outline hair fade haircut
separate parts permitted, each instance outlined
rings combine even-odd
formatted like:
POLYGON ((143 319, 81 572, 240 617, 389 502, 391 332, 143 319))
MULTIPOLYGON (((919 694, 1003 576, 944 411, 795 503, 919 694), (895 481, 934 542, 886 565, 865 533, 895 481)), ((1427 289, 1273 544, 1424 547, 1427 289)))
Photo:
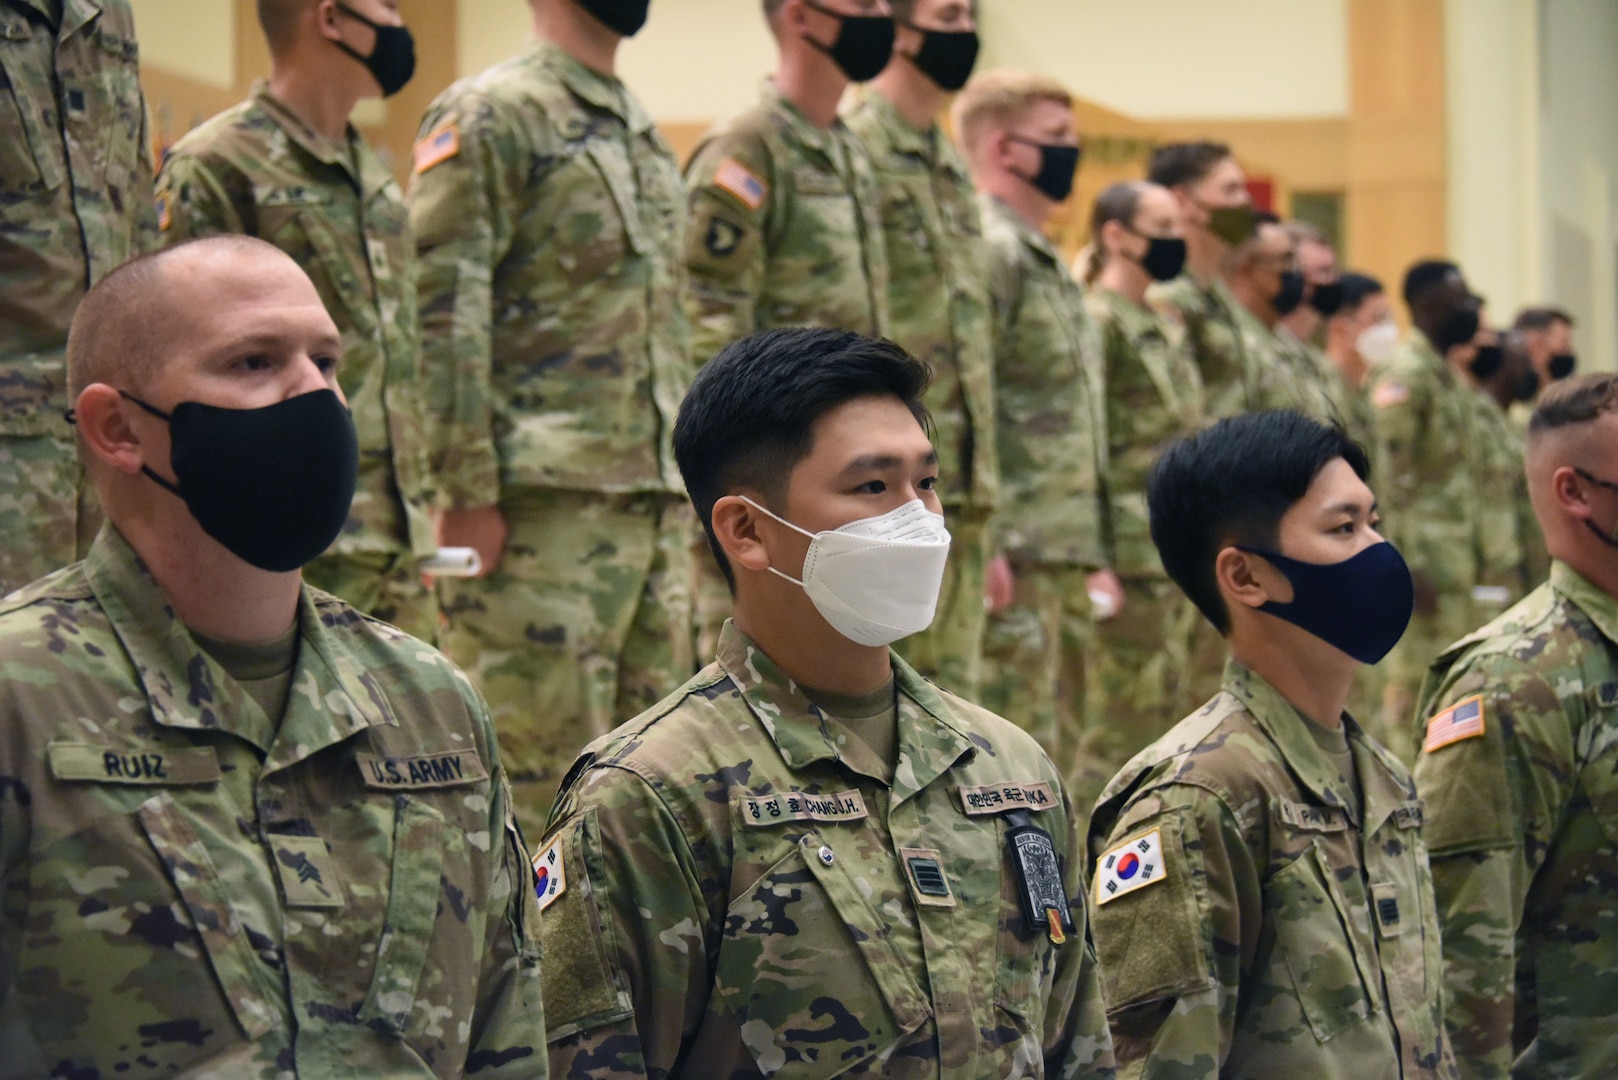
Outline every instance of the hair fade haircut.
POLYGON ((1518 313, 1512 327, 1519 331, 1546 331, 1559 322, 1570 327, 1576 325, 1573 316, 1563 308, 1552 305, 1539 305, 1525 308, 1518 313))
POLYGON ((1460 275, 1460 270, 1456 264, 1447 260, 1431 259, 1417 262, 1406 271, 1402 286, 1402 295, 1407 307, 1413 307, 1432 289, 1442 284, 1452 275, 1460 275))
POLYGON ((256 7, 257 17, 273 56, 283 53, 294 45, 297 39, 298 24, 305 11, 317 5, 321 0, 257 0, 256 7))
POLYGON ((1529 439, 1533 440, 1546 433, 1567 427, 1592 423, 1604 415, 1618 412, 1618 373, 1603 372, 1571 376, 1551 383, 1544 391, 1532 413, 1529 424, 1529 439))
POLYGON ((1009 69, 996 69, 975 75, 957 96, 950 112, 957 138, 970 156, 974 153, 988 133, 1015 125, 1037 103, 1049 101, 1070 109, 1073 103, 1072 93, 1055 78, 1036 73, 1009 69))
POLYGON ((1275 551, 1279 545, 1279 527, 1285 513, 1302 499, 1317 476, 1332 461, 1342 457, 1362 480, 1370 477, 1367 452, 1340 427, 1325 425, 1292 410, 1274 410, 1233 416, 1169 446, 1152 470, 1147 484, 1150 532, 1168 574, 1223 636, 1230 632, 1230 616, 1217 584, 1215 563, 1220 550, 1238 544, 1275 551))
POLYGON ((759 493, 773 511, 782 512, 791 470, 813 450, 813 426, 823 415, 852 400, 874 396, 899 399, 930 435, 931 422, 922 400, 930 381, 930 368, 894 343, 839 330, 798 328, 765 331, 733 343, 700 370, 679 409, 673 433, 674 452, 687 489, 721 571, 734 590, 734 574, 716 538, 712 521, 713 505, 725 495, 748 489, 759 493))
POLYGON ((1198 182, 1208 176, 1217 165, 1233 156, 1228 144, 1206 140, 1164 144, 1152 152, 1146 177, 1153 182, 1168 188, 1174 188, 1198 182))
POLYGON ((1340 277, 1343 299, 1339 314, 1351 314, 1357 311, 1370 296, 1381 294, 1385 291, 1381 281, 1374 277, 1360 272, 1345 272, 1340 277))

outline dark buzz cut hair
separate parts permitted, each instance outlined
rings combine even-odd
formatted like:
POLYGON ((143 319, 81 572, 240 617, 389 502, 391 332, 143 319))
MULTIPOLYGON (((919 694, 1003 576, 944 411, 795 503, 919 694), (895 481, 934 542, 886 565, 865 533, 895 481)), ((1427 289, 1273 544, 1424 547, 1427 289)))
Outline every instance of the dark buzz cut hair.
POLYGON ((1412 307, 1431 289, 1441 284, 1452 274, 1459 274, 1459 268, 1455 263, 1445 260, 1432 259, 1417 262, 1408 269, 1403 281, 1402 294, 1407 307, 1412 307))
POLYGON ((1358 272, 1346 272, 1341 275, 1340 280, 1342 287, 1342 302, 1341 313, 1348 314, 1355 312, 1372 296, 1384 293, 1384 288, 1380 280, 1370 275, 1358 272))
POLYGON ((1519 331, 1544 331, 1559 323, 1565 324, 1571 327, 1575 325, 1574 317, 1565 309, 1552 305, 1529 306, 1520 311, 1515 318, 1513 328, 1519 331))
POLYGON ((1153 182, 1165 187, 1173 188, 1199 181, 1205 177, 1221 162, 1233 156, 1228 144, 1212 141, 1198 141, 1164 144, 1154 151, 1149 162, 1147 178, 1153 182))
POLYGON ((1228 417, 1202 432, 1177 441, 1167 449, 1151 471, 1148 483, 1149 529, 1166 571, 1223 636, 1229 633, 1231 619, 1216 582, 1215 561, 1223 547, 1238 545, 1277 550, 1281 518, 1302 499, 1320 472, 1335 459, 1343 458, 1363 481, 1371 471, 1366 451, 1339 426, 1328 426, 1291 410, 1273 410, 1228 417))
POLYGON ((298 24, 305 11, 317 4, 320 0, 257 0, 256 8, 257 18, 272 53, 282 54, 296 43, 298 24))
POLYGON ((1531 442, 1552 431, 1572 426, 1589 424, 1610 413, 1618 413, 1618 373, 1604 372, 1573 376, 1551 383, 1542 394, 1530 418, 1528 435, 1531 442))
POLYGON ((719 498, 744 488, 758 492, 773 511, 781 512, 791 470, 813 450, 813 425, 825 414, 850 401, 872 395, 898 398, 930 435, 931 422, 922 400, 932 377, 928 366, 893 343, 839 330, 795 328, 764 331, 733 343, 701 369, 682 403, 674 426, 673 443, 679 469, 719 567, 734 590, 734 574, 713 532, 712 511, 719 498))

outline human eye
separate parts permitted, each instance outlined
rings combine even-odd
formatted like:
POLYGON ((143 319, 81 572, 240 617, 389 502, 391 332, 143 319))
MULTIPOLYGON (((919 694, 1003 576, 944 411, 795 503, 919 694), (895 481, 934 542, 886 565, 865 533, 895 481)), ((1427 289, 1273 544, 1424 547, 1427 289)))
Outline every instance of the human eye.
POLYGON ((876 495, 886 492, 887 488, 885 481, 881 480, 871 480, 857 486, 854 490, 855 493, 860 494, 876 495))

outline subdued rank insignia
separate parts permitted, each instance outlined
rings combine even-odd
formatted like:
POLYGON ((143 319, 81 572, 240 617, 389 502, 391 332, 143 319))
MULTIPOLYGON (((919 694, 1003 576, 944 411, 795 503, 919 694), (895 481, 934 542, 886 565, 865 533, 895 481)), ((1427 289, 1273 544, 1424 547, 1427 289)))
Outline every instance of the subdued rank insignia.
POLYGON ((1391 883, 1373 885, 1372 890, 1373 908, 1375 912, 1381 936, 1385 938, 1398 936, 1402 931, 1400 907, 1397 894, 1397 887, 1391 883))
POLYGON ((318 837, 275 835, 270 838, 271 851, 287 906, 306 908, 340 908, 344 906, 344 896, 336 875, 334 864, 323 840, 318 837))
POLYGON ((1103 854, 1097 864, 1095 878, 1095 896, 1098 907, 1128 893, 1166 879, 1168 875, 1163 856, 1163 848, 1160 829, 1155 828, 1144 834, 1133 837, 1117 845, 1103 854))
POLYGON ((743 233, 740 227, 721 218, 715 217, 710 220, 705 237, 705 246, 709 253, 717 257, 726 257, 735 252, 740 243, 743 233))
POLYGON ((1011 827, 1007 832, 1008 853, 1018 880, 1018 893, 1023 915, 1023 940, 1033 937, 1043 928, 1054 945, 1062 945, 1067 935, 1075 930, 1062 876, 1061 862, 1050 834, 1033 824, 1027 811, 1018 810, 1005 815, 1011 827))
POLYGON ((954 907, 956 903, 942 861, 941 853, 935 849, 899 848, 899 855, 904 866, 917 903, 922 906, 943 907, 954 907))

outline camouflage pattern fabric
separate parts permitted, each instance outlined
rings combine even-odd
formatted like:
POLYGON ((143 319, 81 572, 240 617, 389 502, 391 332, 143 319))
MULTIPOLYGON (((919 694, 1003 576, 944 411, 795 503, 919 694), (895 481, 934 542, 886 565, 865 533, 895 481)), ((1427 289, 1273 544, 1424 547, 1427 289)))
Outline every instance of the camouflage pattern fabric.
POLYGON ((1184 329, 1186 343, 1202 377, 1207 418, 1211 421, 1248 411, 1252 393, 1250 385, 1253 367, 1246 353, 1235 313, 1241 308, 1223 282, 1217 280, 1205 285, 1197 281, 1187 272, 1172 281, 1152 286, 1147 294, 1151 304, 1184 329))
POLYGON ((1272 409, 1290 409, 1324 422, 1342 422, 1311 358, 1288 337, 1266 326, 1246 308, 1238 304, 1232 311, 1241 338, 1243 355, 1249 367, 1246 379, 1246 412, 1272 409))
POLYGON ((890 338, 930 366, 934 377, 924 401, 933 420, 933 442, 940 456, 940 494, 954 539, 938 615, 930 629, 897 645, 900 652, 921 674, 972 700, 978 695, 985 619, 983 599, 984 531, 999 492, 993 385, 992 336, 980 215, 970 177, 952 143, 937 125, 919 132, 879 92, 869 91, 845 120, 872 159, 881 200, 881 220, 889 266, 890 338))
POLYGON ((582 746, 657 702, 696 667, 691 654, 688 543, 694 517, 687 505, 661 496, 603 495, 558 491, 532 493, 504 504, 509 533, 503 562, 491 576, 471 580, 443 579, 440 589, 449 623, 442 636, 444 650, 475 679, 492 712, 512 786, 517 816, 526 836, 540 836, 563 773, 582 746))
POLYGON ((1568 566, 1555 561, 1548 582, 1490 624, 1453 645, 1432 667, 1418 716, 1435 719, 1414 772, 1428 808, 1427 836, 1443 938, 1448 1028, 1467 1080, 1609 1076, 1618 1057, 1618 1024, 1610 989, 1618 963, 1618 913, 1612 884, 1618 871, 1618 602, 1568 566))
POLYGON ((273 718, 194 641, 131 548, 109 525, 84 561, 15 594, 0 609, 0 905, 0 1029, 8 1038, 0 1072, 68 1076, 462 1076, 544 1077, 535 878, 515 828, 489 718, 467 680, 436 652, 325 594, 305 589, 298 611, 299 650, 286 714, 273 718))
POLYGON ((1478 582, 1474 589, 1475 623, 1488 622, 1545 580, 1549 563, 1541 532, 1532 512, 1525 472, 1525 438, 1495 399, 1479 390, 1469 401, 1473 431, 1471 470, 1477 483, 1478 582))
POLYGON ((567 1077, 864 1078, 1111 1077, 1113 1069, 1068 806, 1052 764, 1025 735, 997 717, 931 686, 895 656, 898 749, 891 780, 861 771, 834 740, 823 714, 732 624, 726 623, 717 660, 653 710, 589 747, 577 764, 537 858, 564 887, 549 894, 542 916, 551 1071, 567 1077), (1066 855, 1050 899, 1072 918, 1058 945, 1048 921, 1025 923, 1007 841, 1019 811, 1066 855))
POLYGON ((348 521, 328 552, 309 567, 310 581, 368 613, 397 624, 430 642, 437 635, 437 600, 408 564, 436 551, 428 513, 432 500, 421 384, 414 245, 401 191, 387 168, 351 126, 342 141, 334 141, 309 128, 259 82, 249 100, 209 120, 174 144, 156 182, 163 243, 170 244, 209 234, 236 233, 256 236, 287 252, 310 277, 344 339, 338 379, 353 415, 360 446, 360 470, 348 521), (386 608, 373 607, 387 592, 386 608), (402 570, 383 578, 396 562, 402 570))
POLYGON ((1087 866, 1092 883, 1096 931, 1120 1076, 1226 1077, 1397 1078, 1457 1077, 1444 1031, 1438 926, 1415 786, 1403 766, 1344 715, 1344 734, 1361 790, 1343 777, 1300 713, 1254 672, 1232 661, 1221 693, 1131 762, 1108 786, 1090 824, 1087 866))
POLYGON ((68 407, 65 361, 66 338, 73 312, 89 287, 123 262, 155 244, 149 133, 140 88, 134 22, 127 0, 11 0, 0 4, 0 532, 8 538, 0 552, 0 594, 18 587, 78 559, 99 523, 99 508, 81 474, 74 435, 62 416, 68 407))
POLYGON ((1329 403, 1331 420, 1341 425, 1352 437, 1369 451, 1374 447, 1374 427, 1370 404, 1360 389, 1350 384, 1327 354, 1313 343, 1299 339, 1285 326, 1277 326, 1274 333, 1283 346, 1295 359, 1295 364, 1305 377, 1316 385, 1329 403))

